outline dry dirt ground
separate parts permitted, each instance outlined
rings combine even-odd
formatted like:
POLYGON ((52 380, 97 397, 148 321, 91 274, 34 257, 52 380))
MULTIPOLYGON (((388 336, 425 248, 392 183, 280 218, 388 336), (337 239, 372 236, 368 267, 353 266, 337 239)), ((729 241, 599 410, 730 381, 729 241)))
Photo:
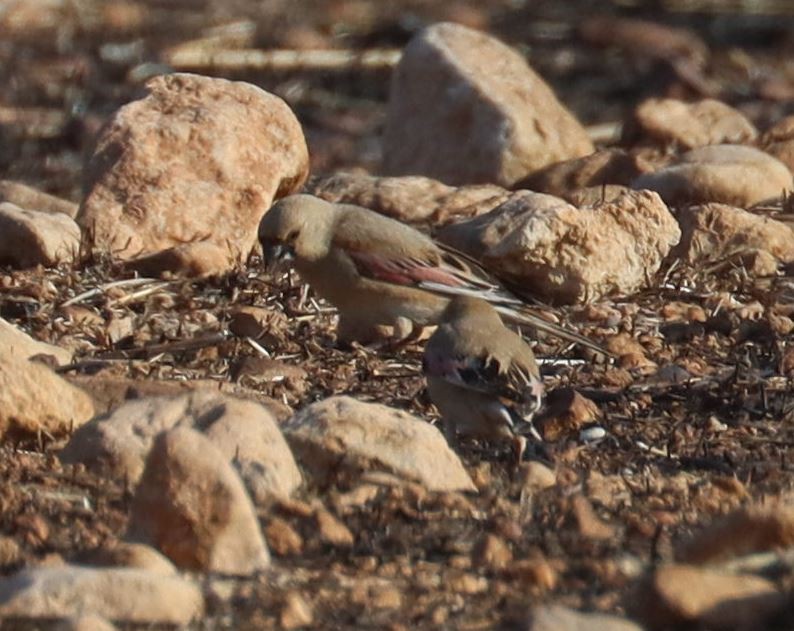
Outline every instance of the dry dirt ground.
MULTIPOLYGON (((583 445, 578 430, 561 429, 548 454, 557 463, 559 488, 529 497, 511 471, 507 454, 467 444, 464 459, 481 492, 471 496, 427 493, 419 489, 383 486, 365 501, 345 494, 356 486, 346 479, 331 480, 321 494, 354 535, 353 546, 335 545, 318 539, 304 509, 319 489, 304 488, 293 503, 277 504, 260 513, 264 529, 284 520, 303 536, 302 550, 275 554, 275 569, 254 581, 217 581, 202 628, 267 628, 280 626, 293 594, 302 594, 320 628, 518 628, 532 602, 555 602, 590 610, 625 612, 635 576, 649 564, 671 558, 677 545, 712 517, 751 500, 791 493, 794 437, 794 355, 774 322, 754 317, 752 308, 728 312, 717 307, 727 294, 744 303, 770 304, 794 292, 794 278, 755 280, 729 265, 696 271, 667 264, 646 292, 588 308, 561 309, 561 317, 597 340, 604 333, 593 310, 615 309, 614 328, 634 335, 655 364, 686 367, 686 374, 559 361, 545 365, 549 387, 573 386, 598 403, 605 440, 583 445), (477 564, 488 533, 506 542, 518 564, 509 572, 477 564), (675 302, 703 309, 705 322, 674 322, 675 302)), ((36 107, 28 120, 0 121, 0 175, 79 201, 82 163, 93 133, 108 115, 139 92, 134 73, 145 73, 167 47, 205 34, 207 28, 247 17, 257 26, 255 45, 292 48, 307 42, 342 47, 402 46, 422 24, 444 18, 478 23, 509 42, 526 47, 534 65, 585 124, 619 121, 643 95, 685 91, 665 63, 590 46, 577 35, 577 21, 594 11, 654 19, 695 29, 715 52, 706 74, 722 82, 731 101, 762 127, 794 107, 754 91, 753 75, 793 72, 783 62, 794 50, 792 17, 709 10, 679 12, 677 2, 540 2, 440 3, 403 0, 386 5, 376 2, 152 2, 107 3, 116 13, 116 28, 104 27, 97 4, 73 2, 62 22, 28 38, 0 39, 0 81, 3 107, 36 107)), ((95 377, 124 376, 145 382, 202 379, 238 383, 252 397, 269 397, 294 409, 339 392, 404 408, 431 422, 437 417, 424 392, 418 347, 381 354, 335 348, 332 311, 310 299, 303 303, 295 279, 266 277, 254 256, 247 267, 220 279, 112 287, 77 301, 86 317, 67 321, 60 306, 77 295, 124 278, 109 262, 97 261, 83 269, 0 271, 0 314, 40 339, 77 345, 82 364, 66 373, 109 407, 125 395, 89 385, 95 377), (276 364, 250 367, 258 353, 240 339, 218 339, 234 306, 269 305, 277 312, 267 344, 276 364)), ((0 573, 61 556, 69 559, 123 535, 130 492, 122 480, 109 480, 57 462, 59 443, 41 435, 7 440, 0 448, 0 573)), ((280 72, 226 72, 282 95, 294 107, 309 139, 314 175, 358 167, 376 169, 379 157, 378 136, 388 90, 387 74, 358 69, 328 75, 298 68, 280 72)), ((577 358, 577 350, 557 348, 550 340, 538 347, 540 357, 577 358)))

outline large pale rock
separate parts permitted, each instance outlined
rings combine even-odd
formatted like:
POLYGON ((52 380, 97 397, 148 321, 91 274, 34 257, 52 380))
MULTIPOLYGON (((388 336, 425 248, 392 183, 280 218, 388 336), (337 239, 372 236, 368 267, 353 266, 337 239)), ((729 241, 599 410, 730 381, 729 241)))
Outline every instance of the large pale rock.
POLYGON ((769 581, 758 576, 727 574, 687 565, 669 565, 658 568, 641 586, 640 590, 631 603, 640 619, 651 629, 664 629, 695 625, 711 629, 765 629, 765 621, 780 612, 788 599, 769 581))
POLYGON ((60 365, 71 363, 73 355, 71 351, 60 347, 35 340, 18 328, 4 319, 0 317, 0 348, 4 348, 11 349, 25 358, 30 358, 38 355, 55 357, 56 362, 60 365))
POLYGON ((254 500, 261 503, 273 495, 289 495, 301 482, 300 472, 273 415, 259 404, 226 396, 204 389, 173 397, 152 397, 129 401, 105 415, 95 418, 75 433, 60 455, 63 461, 71 463, 81 462, 90 467, 111 473, 116 478, 137 482, 142 474, 146 456, 156 436, 162 432, 177 427, 189 427, 203 432, 209 440, 239 472, 254 500))
POLYGON ((611 201, 579 209, 555 197, 520 190, 508 201, 485 215, 443 228, 437 236, 440 240, 479 259, 496 273, 515 283, 527 292, 555 303, 571 303, 596 299, 612 292, 630 293, 642 287, 681 236, 678 225, 658 195, 650 191, 628 192, 611 201))
POLYGON ((28 347, 0 344, 0 438, 9 431, 35 434, 42 431, 55 435, 62 435, 80 426, 93 416, 94 410, 91 398, 84 392, 63 379, 42 362, 27 359, 28 347))
POLYGON ((629 185, 638 175, 651 171, 651 165, 641 158, 618 149, 605 149, 586 156, 552 164, 528 176, 515 184, 514 188, 546 193, 571 201, 570 196, 581 189, 592 187, 599 189, 606 185, 629 185))
POLYGON ((457 218, 474 216, 488 211, 507 199, 511 192, 494 185, 475 185, 452 187, 433 179, 421 176, 382 177, 359 174, 340 173, 311 181, 306 191, 330 202, 359 205, 407 223, 426 223, 436 226, 457 218))
POLYGON ((516 51, 486 34, 456 24, 438 23, 424 30, 409 43, 393 75, 384 140, 384 169, 391 175, 426 175, 450 184, 492 183, 509 186, 533 171, 555 162, 592 153, 593 146, 585 131, 568 110, 558 101, 549 87, 516 51))
POLYGON ((794 115, 790 115, 780 120, 763 134, 760 140, 760 145, 765 151, 779 160, 788 167, 791 172, 794 173, 794 115))
POLYGON ((7 264, 17 268, 26 268, 38 265, 49 266, 74 260, 80 251, 80 229, 73 219, 64 214, 24 209, 9 202, 1 202, 0 207, 0 264, 7 264))
POLYGON ((132 504, 128 534, 129 539, 149 544, 160 550, 180 568, 236 575, 248 575, 268 567, 270 558, 253 506, 240 479, 225 457, 210 441, 197 431, 186 428, 176 428, 159 435, 154 442, 132 504))
POLYGON ((107 619, 125 623, 185 625, 202 615, 204 607, 203 597, 200 590, 194 583, 176 576, 168 576, 137 569, 119 568, 89 568, 74 566, 34 568, 0 579, 0 618, 37 619, 67 618, 91 613, 107 619))
POLYGON ((526 631, 642 631, 641 627, 633 622, 610 615, 595 613, 584 613, 572 610, 559 605, 547 605, 533 608, 526 631))
POLYGON ((665 144, 673 143, 688 149, 708 145, 713 145, 725 143, 740 144, 753 142, 758 134, 756 128, 742 113, 719 101, 712 99, 706 99, 692 103, 671 99, 652 98, 640 103, 635 112, 635 120, 641 132, 665 144))
POLYGON ((148 95, 121 108, 103 131, 87 169, 88 192, 80 208, 77 221, 93 235, 94 247, 126 260, 197 242, 211 243, 225 250, 231 263, 244 260, 255 242, 258 223, 275 198, 298 190, 308 174, 308 153, 300 125, 284 101, 250 84, 187 74, 172 74, 158 77, 147 83, 148 95))
POLYGON ((725 560, 734 557, 780 549, 785 549, 794 546, 794 506, 774 503, 767 506, 759 506, 745 507, 715 521, 684 544, 677 556, 682 562, 699 564, 725 560))
POLYGON ((762 215, 757 215, 739 208, 723 204, 712 203, 684 208, 679 211, 678 219, 682 234, 681 240, 673 253, 692 263, 724 259, 734 256, 744 256, 753 255, 758 252, 766 252, 780 262, 794 262, 794 230, 787 224, 762 215))
POLYGON ((23 209, 35 210, 50 213, 61 213, 75 219, 78 209, 78 204, 49 194, 19 182, 8 180, 0 180, 0 202, 9 202, 23 209))
POLYGON ((770 155, 752 147, 724 144, 697 148, 683 155, 678 162, 653 173, 641 175, 631 184, 634 189, 650 189, 658 192, 667 204, 674 204, 718 202, 746 208, 763 201, 779 197, 786 191, 794 190, 794 177, 785 165, 770 155))
POLYGON ((370 469, 383 469, 420 482, 432 490, 475 490, 474 485, 456 454, 450 449, 441 433, 434 427, 405 412, 377 404, 360 402, 350 397, 337 396, 309 405, 296 414, 285 426, 285 433, 299 460, 319 481, 329 480, 335 470, 342 469, 353 472, 370 469))

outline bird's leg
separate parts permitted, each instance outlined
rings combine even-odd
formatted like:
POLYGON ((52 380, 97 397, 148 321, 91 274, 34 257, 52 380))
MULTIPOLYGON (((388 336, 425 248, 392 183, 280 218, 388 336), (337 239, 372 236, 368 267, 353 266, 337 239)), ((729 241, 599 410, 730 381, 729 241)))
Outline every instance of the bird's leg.
POLYGON ((526 437, 517 434, 512 437, 513 454, 515 461, 515 469, 517 470, 520 465, 527 446, 527 441, 526 437))

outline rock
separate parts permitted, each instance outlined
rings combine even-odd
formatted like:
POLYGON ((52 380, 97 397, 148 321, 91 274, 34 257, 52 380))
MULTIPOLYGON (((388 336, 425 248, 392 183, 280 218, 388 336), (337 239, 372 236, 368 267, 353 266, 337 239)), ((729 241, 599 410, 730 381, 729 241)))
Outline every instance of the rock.
POLYGON ((669 98, 651 98, 641 103, 636 109, 634 115, 636 123, 641 132, 664 144, 675 144, 688 149, 709 145, 753 143, 758 134, 756 128, 742 113, 719 101, 712 99, 706 99, 691 103, 669 98))
POLYGON ((315 518, 317 526, 317 535, 322 542, 335 547, 345 548, 349 548, 353 546, 355 539, 351 531, 336 517, 326 509, 320 508, 315 511, 315 518))
POLYGON ((278 310, 252 306, 239 306, 231 314, 229 324, 229 330, 235 335, 242 337, 249 337, 260 342, 266 347, 274 346, 285 341, 288 327, 287 318, 283 312, 278 310))
POLYGON ((765 621, 781 611, 788 599, 769 581, 758 576, 726 574, 686 565, 667 565, 659 568, 640 586, 638 594, 632 597, 632 604, 636 609, 637 616, 651 629, 663 629, 695 624, 710 629, 763 629, 765 621))
POLYGON ((300 472, 273 416, 259 404, 230 397, 205 389, 173 397, 152 397, 128 402, 109 413, 96 418, 76 432, 60 454, 62 461, 69 463, 80 463, 133 483, 137 482, 142 473, 146 456, 156 436, 161 432, 177 427, 190 427, 203 432, 209 440, 238 470, 255 502, 263 502, 273 495, 288 495, 301 484, 300 472))
POLYGON ((749 258, 751 263, 754 253, 765 252, 777 261, 785 263, 794 261, 794 229, 784 223, 763 215, 758 215, 729 205, 712 203, 684 208, 677 214, 682 236, 681 241, 673 251, 673 255, 680 257, 693 264, 726 259, 734 256, 742 259, 749 258))
POLYGON ((8 180, 0 180, 0 202, 8 202, 24 209, 50 213, 58 213, 66 215, 74 219, 78 210, 78 204, 57 197, 43 192, 22 183, 8 180))
POLYGON ((402 411, 377 404, 361 402, 346 396, 337 396, 309 405, 297 413, 284 427, 287 440, 301 462, 321 484, 328 484, 333 478, 335 470, 354 473, 374 468, 383 469, 420 482, 432 490, 475 490, 474 486, 457 455, 450 449, 441 433, 434 427, 402 411))
POLYGON ((143 276, 160 276, 167 273, 179 276, 203 278, 221 275, 235 265, 235 258, 230 253, 229 248, 209 241, 201 241, 174 246, 148 255, 135 258, 127 262, 125 267, 143 276))
POLYGON ((314 621, 312 609, 299 592, 293 591, 289 591, 285 597, 283 606, 280 613, 280 623, 282 628, 288 630, 311 627, 314 621))
POLYGON ((657 171, 639 176, 631 185, 636 189, 650 189, 658 192, 667 204, 678 205, 717 202, 746 208, 761 202, 780 197, 784 192, 794 190, 794 176, 783 163, 758 149, 737 145, 723 144, 697 148, 685 154, 675 163, 657 171))
POLYGON ((72 352, 60 347, 35 340, 18 328, 0 317, 0 348, 10 349, 20 356, 29 359, 38 356, 49 356, 54 358, 57 364, 62 365, 71 363, 73 356, 72 352))
POLYGON ((95 549, 81 556, 78 560, 83 564, 104 567, 122 567, 135 568, 163 575, 176 575, 176 568, 166 557, 152 547, 143 544, 120 541, 116 541, 111 546, 95 549))
POLYGON ((521 488, 530 494, 534 494, 556 485, 556 473, 551 469, 542 463, 535 461, 521 463, 519 469, 519 479, 521 484, 521 488))
POLYGON ((528 631, 643 631, 640 626, 630 621, 611 615, 596 613, 586 613, 575 611, 559 605, 543 605, 532 608, 527 628, 528 631))
POLYGON ((0 579, 0 618, 33 619, 65 618, 91 614, 118 622, 140 624, 186 625, 203 614, 204 603, 200 589, 192 582, 176 576, 166 576, 138 569, 120 568, 97 569, 74 566, 32 568, 0 579))
POLYGON ((359 205, 406 223, 426 223, 432 226, 445 224, 457 218, 474 216, 490 210, 507 199, 511 192, 496 185, 473 185, 452 187, 430 178, 419 176, 387 177, 341 173, 310 181, 307 192, 331 202, 359 205))
POLYGON ((303 550, 304 542, 300 534, 296 532, 288 522, 278 517, 272 517, 265 530, 265 536, 270 550, 280 556, 300 554, 303 550))
POLYGON ((599 541, 607 541, 615 538, 617 533, 615 527, 607 523, 598 516, 589 500, 582 495, 576 495, 571 498, 571 511, 577 525, 580 536, 584 539, 599 541))
POLYGON ((79 615, 69 619, 53 627, 55 631, 115 631, 116 627, 104 618, 93 614, 79 615))
POLYGON ((573 435, 584 425, 595 421, 601 417, 600 411, 596 404, 570 387, 561 387, 552 391, 547 395, 544 407, 538 415, 535 422, 537 428, 545 440, 554 441, 573 435))
POLYGON ((87 194, 78 212, 78 222, 86 230, 92 230, 94 250, 109 251, 124 261, 161 253, 158 265, 170 261, 179 264, 181 272, 206 274, 245 260, 255 242, 258 223, 275 198, 297 191, 307 176, 308 154, 300 125, 284 101, 250 84, 179 73, 159 76, 148 82, 146 97, 123 106, 103 130, 87 168, 87 194), (209 264, 201 257, 212 255, 209 264))
POLYGON ((1 202, 0 207, 0 263, 21 269, 38 265, 53 266, 59 263, 72 262, 80 252, 80 230, 75 221, 66 215, 33 210, 23 209, 9 202, 1 202))
POLYGON ((692 564, 700 564, 721 561, 734 557, 786 548, 794 547, 794 507, 781 504, 773 504, 765 506, 756 506, 744 507, 724 517, 718 519, 685 543, 677 556, 680 561, 692 564))
POLYGON ((762 149, 767 153, 771 155, 787 166, 790 171, 794 174, 794 114, 783 118, 765 132, 762 136, 759 143, 762 149))
POLYGON ((61 436, 84 424, 93 416, 94 408, 90 397, 84 392, 63 379, 43 363, 26 358, 26 353, 29 349, 26 342, 23 347, 0 344, 0 438, 8 432, 34 434, 41 430, 54 436, 61 436))
POLYGON ((585 156, 552 164, 531 174, 514 184, 513 189, 523 189, 550 194, 568 200, 573 191, 594 186, 597 190, 607 184, 628 186, 636 177, 651 170, 651 165, 641 158, 619 149, 604 149, 585 156))
POLYGON ((536 556, 538 557, 519 560, 512 563, 508 566, 504 572, 505 576, 516 581, 525 588, 532 594, 541 594, 555 589, 558 583, 558 571, 541 555, 536 556))
POLYGON ((149 544, 161 551, 180 568, 192 570, 246 576, 266 568, 270 563, 270 556, 262 535, 254 509, 240 479, 223 454, 201 433, 185 427, 176 427, 157 436, 151 449, 132 504, 128 534, 130 540, 149 544))
POLYGON ((487 214, 443 228, 438 235, 438 239, 481 260, 485 265, 529 293, 554 303, 570 303, 597 299, 612 292, 629 294, 642 287, 657 270, 663 259, 680 238, 679 226, 657 194, 646 191, 625 193, 612 202, 578 209, 552 196, 520 190, 508 201, 487 214))
POLYGON ((519 53, 490 36, 455 24, 437 23, 422 31, 409 42, 393 74, 384 139, 384 170, 391 175, 425 175, 449 184, 493 183, 508 187, 532 172, 552 163, 593 153, 593 146, 585 131, 568 110, 558 101, 549 87, 530 67, 519 53))
POLYGON ((472 552, 472 562, 474 566, 493 571, 499 571, 504 569, 512 562, 513 558, 512 552, 506 542, 500 537, 491 533, 487 533, 477 542, 472 552))

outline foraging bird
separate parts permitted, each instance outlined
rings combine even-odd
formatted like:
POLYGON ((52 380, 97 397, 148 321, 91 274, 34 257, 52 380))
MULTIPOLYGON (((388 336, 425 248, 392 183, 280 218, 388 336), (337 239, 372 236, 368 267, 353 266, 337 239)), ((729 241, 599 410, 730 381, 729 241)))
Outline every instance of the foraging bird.
POLYGON ((423 366, 430 398, 441 414, 446 437, 451 446, 456 446, 458 434, 488 439, 510 439, 519 463, 526 445, 525 432, 542 441, 531 423, 532 416, 541 407, 544 390, 538 366, 532 350, 519 335, 505 327, 496 310, 489 303, 476 298, 461 296, 452 299, 442 314, 440 324, 428 341, 424 351, 423 366))
POLYGON ((268 266, 272 267, 281 262, 291 261, 300 276, 339 311, 339 337, 343 340, 371 341, 381 324, 393 327, 393 341, 401 344, 418 339, 424 326, 437 324, 451 297, 458 295, 474 296, 489 301, 509 322, 534 328, 604 353, 601 347, 584 337, 532 314, 521 300, 508 291, 474 260, 435 241, 412 227, 359 206, 331 203, 310 195, 292 195, 279 200, 264 216, 259 227, 259 237, 268 266))

